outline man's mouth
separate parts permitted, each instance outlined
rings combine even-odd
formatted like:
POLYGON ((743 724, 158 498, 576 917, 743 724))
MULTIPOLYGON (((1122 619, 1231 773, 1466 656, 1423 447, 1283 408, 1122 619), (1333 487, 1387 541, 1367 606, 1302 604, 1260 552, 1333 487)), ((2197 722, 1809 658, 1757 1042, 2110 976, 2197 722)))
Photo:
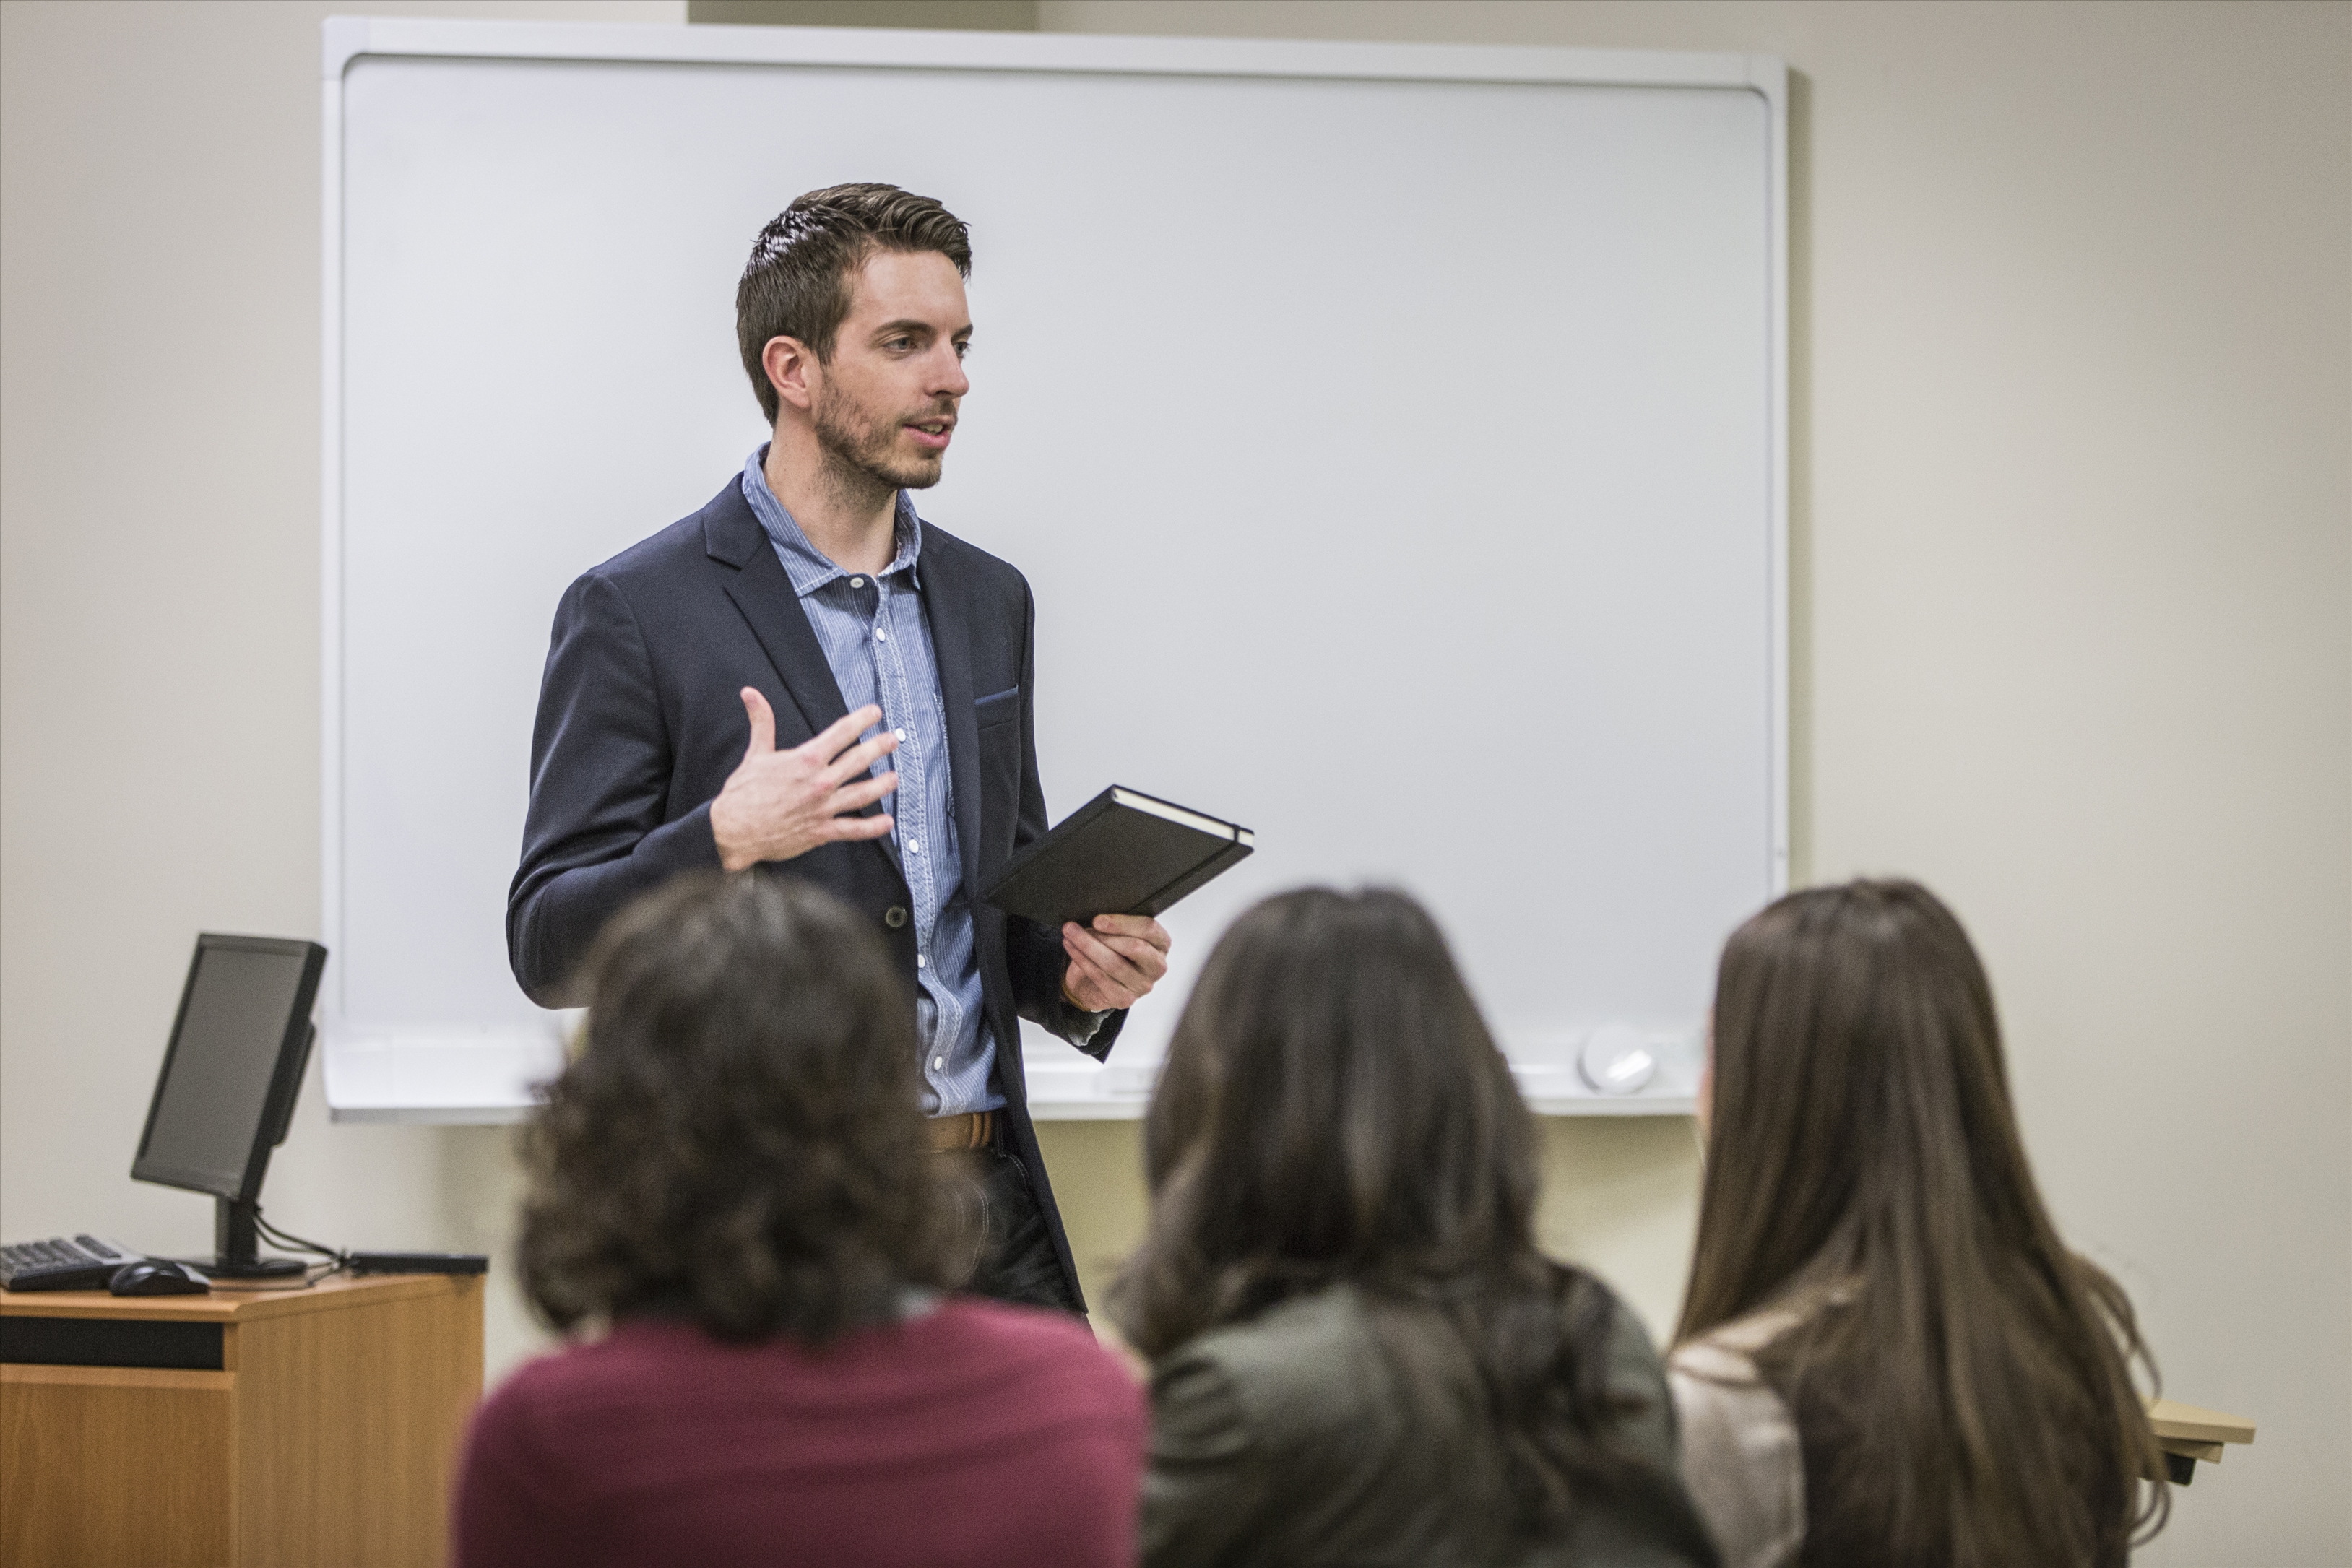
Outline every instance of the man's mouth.
POLYGON ((919 446, 933 451, 943 451, 950 443, 955 422, 951 417, 926 421, 909 422, 903 426, 912 436, 919 446))

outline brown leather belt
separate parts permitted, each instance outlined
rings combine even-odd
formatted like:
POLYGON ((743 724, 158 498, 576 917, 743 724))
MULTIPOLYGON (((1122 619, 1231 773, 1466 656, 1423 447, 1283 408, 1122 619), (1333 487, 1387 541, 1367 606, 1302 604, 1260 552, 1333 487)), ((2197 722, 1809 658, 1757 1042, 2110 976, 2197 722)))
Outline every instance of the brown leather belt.
POLYGON ((978 1149, 992 1145, 995 1130, 996 1112, 968 1113, 928 1119, 926 1124, 929 1145, 933 1153, 978 1149))

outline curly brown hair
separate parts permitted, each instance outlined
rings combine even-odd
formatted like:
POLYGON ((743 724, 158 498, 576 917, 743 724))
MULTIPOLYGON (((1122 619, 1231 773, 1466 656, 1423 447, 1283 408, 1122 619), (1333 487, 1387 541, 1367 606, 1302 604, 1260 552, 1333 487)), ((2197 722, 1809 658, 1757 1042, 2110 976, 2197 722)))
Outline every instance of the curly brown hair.
POLYGON ((683 877, 630 906, 609 923, 585 968, 591 1005, 579 1051, 524 1135, 530 1186, 523 1210, 519 1261, 528 1299, 557 1328, 654 1312, 689 1316, 716 1336, 739 1340, 788 1333, 812 1343, 896 1313, 906 1288, 946 1286, 956 1243, 949 1174, 925 1152, 918 1105, 916 1030, 910 1003, 880 944, 854 914, 824 893, 793 879, 711 874, 683 877))

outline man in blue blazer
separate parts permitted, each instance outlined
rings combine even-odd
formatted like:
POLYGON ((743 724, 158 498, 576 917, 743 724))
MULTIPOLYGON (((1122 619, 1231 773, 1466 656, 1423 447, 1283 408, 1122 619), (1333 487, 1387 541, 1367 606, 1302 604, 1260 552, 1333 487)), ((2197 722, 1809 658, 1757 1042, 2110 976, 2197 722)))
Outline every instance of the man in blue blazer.
POLYGON ((1034 599, 1017 570, 919 518, 908 493, 937 483, 964 393, 970 248, 965 226, 937 203, 883 184, 838 186, 802 196, 761 233, 738 291, 739 346, 773 435, 703 508, 577 579, 558 606, 535 727, 530 812, 507 915, 510 960, 523 989, 542 1005, 561 1005, 604 923, 629 900, 682 871, 717 869, 806 878, 868 916, 904 975, 916 1007, 931 1145, 977 1161, 984 1221, 972 1289, 1002 1298, 1083 1310, 1083 1300, 1027 1109, 1017 1019, 1028 1018, 1098 1058, 1108 1052, 1129 1008, 1165 973, 1169 936, 1155 919, 1116 915, 1052 931, 981 904, 977 890, 1046 826, 1034 739, 1034 599))

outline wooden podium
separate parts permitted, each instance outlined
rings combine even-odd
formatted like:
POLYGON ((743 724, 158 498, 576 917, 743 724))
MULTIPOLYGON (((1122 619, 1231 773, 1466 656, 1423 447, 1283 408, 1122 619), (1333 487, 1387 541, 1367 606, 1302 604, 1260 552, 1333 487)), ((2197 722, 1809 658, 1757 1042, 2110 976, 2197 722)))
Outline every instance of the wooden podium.
POLYGON ((448 1490, 463 1426, 480 1393, 483 1371, 482 1279, 434 1276, 331 1278, 306 1290, 229 1291, 205 1295, 119 1298, 101 1292, 0 1292, 0 1568, 168 1564, 175 1568, 429 1568, 446 1554, 448 1490))

